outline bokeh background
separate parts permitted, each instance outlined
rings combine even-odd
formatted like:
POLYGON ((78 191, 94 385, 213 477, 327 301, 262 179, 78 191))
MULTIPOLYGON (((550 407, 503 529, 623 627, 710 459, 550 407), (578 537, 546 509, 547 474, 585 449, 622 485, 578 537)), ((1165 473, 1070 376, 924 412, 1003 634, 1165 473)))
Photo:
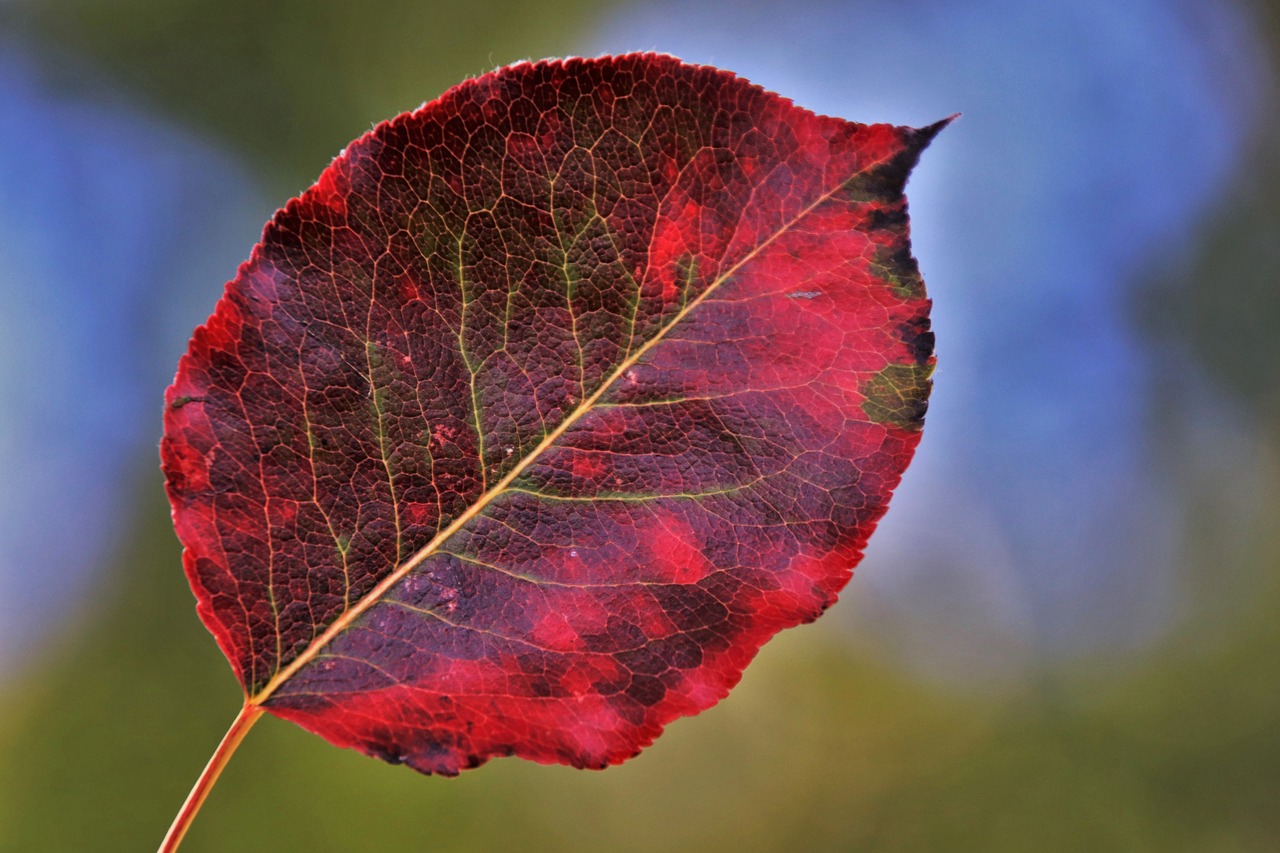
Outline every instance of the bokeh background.
POLYGON ((916 252, 934 298, 940 362, 923 446, 842 602, 816 624, 785 633, 763 651, 731 698, 700 717, 679 721, 639 759, 598 774, 504 759, 450 781, 364 759, 269 717, 246 740, 189 835, 185 850, 1280 850, 1280 105, 1275 97, 1280 13, 1269 0, 859 0, 588 2, 574 0, 349 3, 336 0, 0 0, 0 851, 141 850, 157 842, 240 703, 233 676, 196 618, 167 515, 156 458, 162 394, 191 329, 205 317, 274 209, 308 185, 347 141, 463 79, 520 58, 651 49, 725 66, 823 113, 916 125, 964 113, 930 148, 910 185, 916 252))

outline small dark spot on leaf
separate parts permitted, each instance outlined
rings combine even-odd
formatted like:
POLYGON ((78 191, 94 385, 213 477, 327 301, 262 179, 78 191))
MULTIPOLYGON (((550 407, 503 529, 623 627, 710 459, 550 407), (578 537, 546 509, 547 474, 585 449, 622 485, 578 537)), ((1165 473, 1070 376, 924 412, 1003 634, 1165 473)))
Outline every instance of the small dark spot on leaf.
POLYGON ((932 331, 929 318, 920 316, 899 325, 899 330, 904 344, 918 365, 924 365, 934 353, 935 337, 932 331))
POLYGON ((907 225, 908 219, 904 204, 874 208, 868 215, 864 226, 869 230, 902 229, 907 225))
POLYGON ((644 675, 638 675, 633 678, 631 685, 626 689, 626 695, 630 697, 643 706, 650 707, 661 701, 666 693, 666 686, 656 677, 644 675))

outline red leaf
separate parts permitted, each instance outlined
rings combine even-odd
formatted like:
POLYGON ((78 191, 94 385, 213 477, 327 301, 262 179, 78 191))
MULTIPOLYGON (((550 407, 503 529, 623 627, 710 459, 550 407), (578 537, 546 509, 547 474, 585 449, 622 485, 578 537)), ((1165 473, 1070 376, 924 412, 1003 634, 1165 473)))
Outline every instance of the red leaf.
POLYGON ((304 194, 278 213, 183 358, 167 398, 162 458, 176 527, 200 614, 239 675, 248 701, 340 744, 429 773, 453 773, 501 754, 596 768, 636 755, 673 718, 705 709, 727 694, 759 647, 780 629, 817 618, 842 589, 918 442, 933 362, 927 298, 909 247, 903 185, 921 150, 946 122, 921 130, 821 118, 726 72, 653 55, 518 64, 470 81, 357 139, 304 194))

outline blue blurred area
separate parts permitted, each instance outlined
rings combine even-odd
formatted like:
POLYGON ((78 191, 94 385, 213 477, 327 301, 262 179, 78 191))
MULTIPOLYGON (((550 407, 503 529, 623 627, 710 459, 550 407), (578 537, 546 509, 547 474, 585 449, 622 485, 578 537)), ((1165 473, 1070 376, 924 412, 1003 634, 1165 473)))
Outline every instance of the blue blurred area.
MULTIPOLYGON (((1001 0, 744 3, 727 0, 681 0, 626 8, 605 22, 588 52, 661 51, 731 69, 816 111, 864 121, 922 126, 959 110, 964 116, 934 142, 909 186, 917 254, 934 298, 940 362, 924 443, 847 596, 855 603, 838 609, 893 655, 939 677, 957 680, 1010 673, 1082 653, 1140 648, 1168 629, 1184 606, 1177 591, 1181 500, 1156 449, 1168 424, 1152 412, 1152 389, 1172 377, 1189 403, 1172 415, 1193 420, 1226 404, 1179 353, 1160 349, 1138 331, 1134 306, 1139 289, 1175 280, 1200 228, 1237 175, 1267 82, 1262 57, 1242 10, 1227 2, 1143 0, 1029 4, 1001 0)), ((1249 459, 1228 456, 1219 475, 1248 491, 1249 459)), ((1232 421, 1225 446, 1250 441, 1246 428, 1232 421)))
POLYGON ((153 456, 160 429, 160 390, 167 384, 191 328, 203 319, 268 213, 240 167, 204 142, 176 130, 93 83, 86 71, 56 55, 37 55, 0 40, 0 305, 0 563, 0 672, 86 606, 89 582, 132 516, 130 500, 140 457, 153 456))

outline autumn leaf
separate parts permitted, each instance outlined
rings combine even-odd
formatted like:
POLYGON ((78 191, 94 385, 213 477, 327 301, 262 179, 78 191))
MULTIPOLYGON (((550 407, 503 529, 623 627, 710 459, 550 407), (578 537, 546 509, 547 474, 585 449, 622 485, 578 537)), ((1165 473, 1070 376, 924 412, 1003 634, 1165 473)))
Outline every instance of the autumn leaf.
POLYGON ((814 619, 837 599, 919 440, 933 364, 928 298, 910 250, 903 185, 920 152, 946 122, 921 130, 820 117, 729 73, 654 54, 517 64, 469 81, 353 142, 305 193, 278 212, 206 324, 197 329, 166 398, 163 471, 199 614, 228 658, 245 692, 242 733, 263 709, 341 745, 427 773, 453 774, 502 754, 596 769, 634 756, 674 718, 702 711, 726 695, 761 645, 781 629, 814 619))

